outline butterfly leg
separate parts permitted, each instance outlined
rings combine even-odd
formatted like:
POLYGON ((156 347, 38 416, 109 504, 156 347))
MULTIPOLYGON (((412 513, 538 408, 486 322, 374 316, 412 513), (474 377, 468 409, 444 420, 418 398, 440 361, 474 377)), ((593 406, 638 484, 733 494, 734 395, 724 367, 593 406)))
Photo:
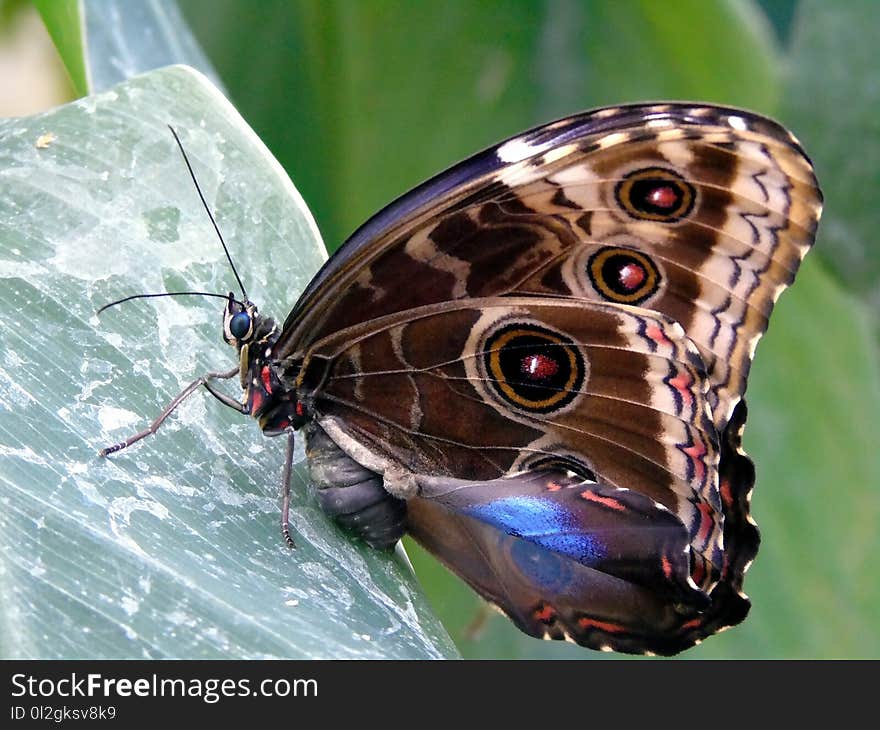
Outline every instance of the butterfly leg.
POLYGON ((285 458, 282 474, 282 483, 281 487, 282 501, 282 510, 281 521, 282 535, 286 543, 289 548, 294 548, 295 544, 290 534, 289 521, 290 495, 290 482, 295 442, 295 435, 292 430, 288 436, 285 458))
POLYGON ((149 427, 123 441, 102 449, 98 452, 100 456, 104 457, 128 447, 146 437, 155 433, 158 429, 180 404, 201 386, 205 386, 208 390, 226 405, 242 410, 242 405, 227 396, 212 389, 209 384, 212 380, 227 379, 237 376, 241 370, 237 367, 227 372, 210 372, 193 381, 170 402, 150 425, 149 427))

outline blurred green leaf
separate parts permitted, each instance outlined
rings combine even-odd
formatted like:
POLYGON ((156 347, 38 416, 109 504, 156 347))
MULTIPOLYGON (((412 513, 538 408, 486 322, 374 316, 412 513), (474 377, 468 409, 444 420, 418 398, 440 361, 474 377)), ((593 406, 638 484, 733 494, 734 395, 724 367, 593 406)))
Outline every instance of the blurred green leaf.
POLYGON ((173 64, 185 64, 198 69, 222 89, 222 85, 213 68, 193 37, 174 0, 154 0, 150 2, 132 2, 128 0, 34 0, 80 96, 105 90, 118 83, 141 73, 173 64))
MULTIPOLYGON (((592 105, 605 105, 619 102, 658 99, 692 99, 748 107, 766 113, 773 110, 777 101, 780 66, 772 31, 763 13, 750 2, 683 0, 670 3, 641 0, 634 2, 612 2, 593 0, 584 4, 581 22, 584 44, 578 49, 582 70, 580 88, 571 90, 592 105)), ((554 21, 569 24, 565 18, 554 21)))
POLYGON ((868 304, 875 317, 880 311, 880 247, 877 237, 877 196, 880 184, 880 89, 876 42, 880 35, 880 13, 874 0, 855 0, 845 3, 827 3, 814 0, 804 0, 797 15, 784 98, 785 115, 796 125, 797 134, 814 159, 826 198, 826 210, 822 224, 823 245, 816 252, 848 289, 858 293, 868 304))
POLYGON ((67 70, 77 94, 81 96, 88 94, 89 86, 85 59, 83 39, 84 28, 82 23, 81 4, 79 0, 33 0, 33 4, 37 8, 67 70))
POLYGON ((0 299, 2 303, 0 385, 0 582, 2 586, 0 656, 11 658, 271 657, 416 658, 455 656, 455 648, 429 611, 402 553, 395 557, 356 545, 325 518, 297 473, 292 517, 297 549, 290 552, 281 541, 277 497, 284 443, 265 441, 254 424, 202 393, 195 394, 156 435, 107 460, 99 459, 96 450, 143 428, 186 383, 207 371, 233 368, 238 360, 220 336, 223 303, 193 296, 127 303, 95 317, 98 306, 128 294, 172 290, 229 291, 235 281, 166 124, 177 127, 252 298, 282 317, 326 255, 313 219, 286 175, 233 108, 205 78, 179 66, 143 76, 38 117, 0 121, 0 299))
POLYGON ((675 3, 547 1, 404 3, 388 0, 354 3, 343 0, 276 0, 260 3, 260 13, 247 12, 248 4, 230 0, 182 0, 181 7, 249 121, 299 185, 317 219, 331 252, 366 217, 422 180, 475 151, 543 121, 594 106, 648 98, 694 98, 740 104, 770 113, 777 95, 778 63, 765 17, 752 4, 722 0, 686 0, 675 3))
POLYGON ((777 36, 782 44, 787 47, 790 40, 793 22, 796 11, 799 4, 799 0, 757 0, 758 6, 762 9, 766 16, 768 22, 772 25, 777 36))
MULTIPOLYGON (((762 531, 762 548, 745 585, 755 604, 753 614, 740 630, 742 642, 727 644, 736 656, 746 656, 743 646, 761 647, 766 657, 880 658, 880 583, 876 579, 876 556, 880 551, 880 480, 880 430, 876 418, 880 410, 880 362, 869 316, 853 297, 843 292, 815 255, 806 260, 796 285, 783 296, 760 347, 750 379, 750 415, 743 443, 756 462, 758 480, 753 499, 753 513, 762 531)), ((817 247, 831 245, 821 235, 817 247)))

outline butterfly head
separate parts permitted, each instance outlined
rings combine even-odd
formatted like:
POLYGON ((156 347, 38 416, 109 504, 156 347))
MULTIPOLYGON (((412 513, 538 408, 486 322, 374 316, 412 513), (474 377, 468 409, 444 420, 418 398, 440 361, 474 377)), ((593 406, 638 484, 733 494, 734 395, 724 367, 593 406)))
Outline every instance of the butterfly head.
POLYGON ((273 319, 260 314, 256 305, 247 299, 241 300, 235 298, 231 291, 228 295, 223 315, 223 335, 226 342, 239 350, 254 343, 259 343, 268 347, 277 338, 277 327, 273 319))
POLYGON ((263 319, 259 314, 256 306, 248 300, 242 301, 237 300, 232 292, 230 292, 224 309, 223 320, 223 335, 227 343, 240 349, 244 345, 253 341, 263 319))

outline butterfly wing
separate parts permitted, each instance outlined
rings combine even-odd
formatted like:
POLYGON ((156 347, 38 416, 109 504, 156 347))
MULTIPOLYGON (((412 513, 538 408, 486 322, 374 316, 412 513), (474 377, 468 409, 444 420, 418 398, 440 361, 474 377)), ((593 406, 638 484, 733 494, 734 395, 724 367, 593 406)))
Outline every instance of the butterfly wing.
POLYGON ((554 293, 652 308, 678 321, 698 347, 710 373, 712 417, 720 433, 744 391, 752 355, 778 295, 793 279, 801 260, 813 242, 822 201, 809 160, 793 136, 773 121, 741 110, 681 103, 616 107, 578 115, 531 130, 472 157, 405 195, 361 227, 320 271, 289 316, 276 349, 280 357, 303 352, 313 342, 334 331, 381 316, 439 302, 496 295, 554 293))
POLYGON ((318 425, 345 451, 374 472, 384 474, 388 491, 408 498, 408 530, 524 628, 529 613, 550 605, 559 613, 555 630, 543 625, 538 635, 564 632, 588 646, 606 644, 622 651, 670 651, 669 637, 700 615, 724 569, 723 509, 718 490, 718 444, 707 401, 708 381, 699 353, 677 324, 648 310, 563 297, 498 297, 433 305, 387 317, 332 335, 314 346, 302 370, 302 390, 318 425), (535 582, 527 592, 505 588, 509 580, 495 563, 513 555, 563 565, 574 581, 566 587, 535 582), (579 562, 574 553, 588 542, 600 545, 606 559, 579 562), (404 473, 418 486, 417 491, 403 495, 394 480, 404 473))
POLYGON ((409 500, 410 534, 528 634, 539 638, 568 639, 586 647, 632 653, 674 654, 694 643, 693 628, 700 623, 711 600, 691 582, 688 533, 677 518, 637 492, 577 482, 563 474, 543 472, 461 488, 455 483, 432 490, 431 496, 409 500))
MULTIPOLYGON (((357 461, 385 476, 389 492, 399 488, 397 473, 422 475, 422 495, 409 500, 410 531, 528 633, 567 634, 586 645, 632 651, 674 652, 744 618, 750 605, 741 591, 743 575, 758 549, 758 532, 748 512, 755 468, 739 446, 746 408, 742 399, 752 358, 778 295, 790 284, 814 239, 822 202, 811 165, 795 138, 773 121, 741 110, 689 104, 615 106, 535 128, 470 158, 407 194, 365 223, 322 268, 291 312, 275 349, 276 358, 307 364, 296 383, 331 438, 357 461), (662 538, 625 543, 634 564, 643 561, 641 577, 596 570, 516 534, 515 523, 528 521, 529 512, 514 512, 509 525, 482 519, 460 504, 430 492, 427 477, 475 482, 465 501, 478 502, 493 489, 525 489, 529 478, 562 480, 570 473, 604 488, 628 489, 633 498, 614 513, 621 535, 632 535, 631 522, 662 538), (710 601, 679 612, 670 597, 684 585, 675 570, 661 582, 646 578, 675 541, 660 511, 652 512, 644 498, 675 516, 688 534, 690 580, 710 601), (559 561, 576 571, 569 604, 528 578, 518 590, 507 590, 508 559, 516 550, 559 561), (582 321, 616 323, 601 333, 575 323, 560 297, 579 307, 582 321), (506 306, 528 314, 524 330, 493 319, 506 306), (559 611, 555 629, 532 621, 545 604, 559 611), (641 329, 621 337, 621 322, 641 317, 641 329), (521 296, 554 308, 529 311, 521 296), (564 380, 585 363, 583 382, 564 380), (679 323, 697 348, 687 344, 669 320, 679 323), (554 393, 535 382, 535 374, 556 384, 554 393), (597 587, 598 575, 610 581, 607 594, 597 587), (471 339, 449 343, 449 331, 471 339), (509 368, 529 371, 516 381, 509 368), (637 613, 657 611, 640 624, 637 613), (448 359, 436 360, 436 343, 448 359), (570 339, 551 343, 563 330, 570 339)), ((586 533, 605 523, 571 496, 555 508, 583 520, 586 533)), ((534 496, 546 506, 563 497, 534 496)))
POLYGON ((691 569, 699 555, 691 552, 690 563, 677 559, 688 555, 690 536, 672 516, 636 492, 582 482, 568 473, 534 472, 483 484, 439 479, 425 486, 420 497, 408 501, 409 531, 415 539, 512 620, 523 632, 540 638, 569 639, 588 647, 630 653, 675 654, 744 619, 751 605, 741 591, 743 575, 759 549, 758 531, 749 516, 748 501, 755 477, 751 461, 739 452, 739 440, 746 413, 742 402, 734 413, 728 438, 721 446, 720 494, 724 503, 723 550, 720 579, 705 592, 695 592, 691 569))
POLYGON ((492 479, 545 466, 549 460, 584 474, 602 474, 609 483, 636 489, 674 508, 676 496, 687 498, 696 493, 715 508, 721 507, 717 491, 717 438, 707 409, 705 371, 698 353, 677 324, 646 310, 561 297, 499 297, 446 303, 404 312, 334 334, 314 346, 301 370, 299 390, 320 426, 354 434, 374 452, 387 454, 390 463, 414 474, 474 479, 492 479))

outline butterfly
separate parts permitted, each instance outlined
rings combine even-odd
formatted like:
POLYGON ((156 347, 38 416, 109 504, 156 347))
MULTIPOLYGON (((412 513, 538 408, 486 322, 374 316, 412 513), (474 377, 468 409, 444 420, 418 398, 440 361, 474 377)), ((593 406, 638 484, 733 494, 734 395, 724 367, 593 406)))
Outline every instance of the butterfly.
POLYGON ((104 456, 152 434, 183 399, 203 385, 224 404, 256 419, 265 435, 287 435, 287 452, 282 480, 282 532, 290 545, 289 484, 295 432, 305 438, 310 482, 325 514, 372 546, 387 549, 408 533, 526 633, 535 637, 570 640, 593 649, 672 655, 745 618, 751 603, 742 591, 744 575, 757 553, 760 535, 749 511, 755 468, 740 446, 747 413, 743 398, 753 354, 779 295, 791 282, 815 238, 823 200, 809 159, 793 135, 770 119, 744 110, 699 104, 659 103, 611 107, 570 116, 517 135, 461 162, 399 198, 363 224, 317 272, 282 325, 260 313, 235 272, 242 294, 224 297, 223 337, 240 353, 236 368, 197 379, 144 431, 101 452, 104 456), (241 401, 218 390, 217 381, 240 376, 241 401))

